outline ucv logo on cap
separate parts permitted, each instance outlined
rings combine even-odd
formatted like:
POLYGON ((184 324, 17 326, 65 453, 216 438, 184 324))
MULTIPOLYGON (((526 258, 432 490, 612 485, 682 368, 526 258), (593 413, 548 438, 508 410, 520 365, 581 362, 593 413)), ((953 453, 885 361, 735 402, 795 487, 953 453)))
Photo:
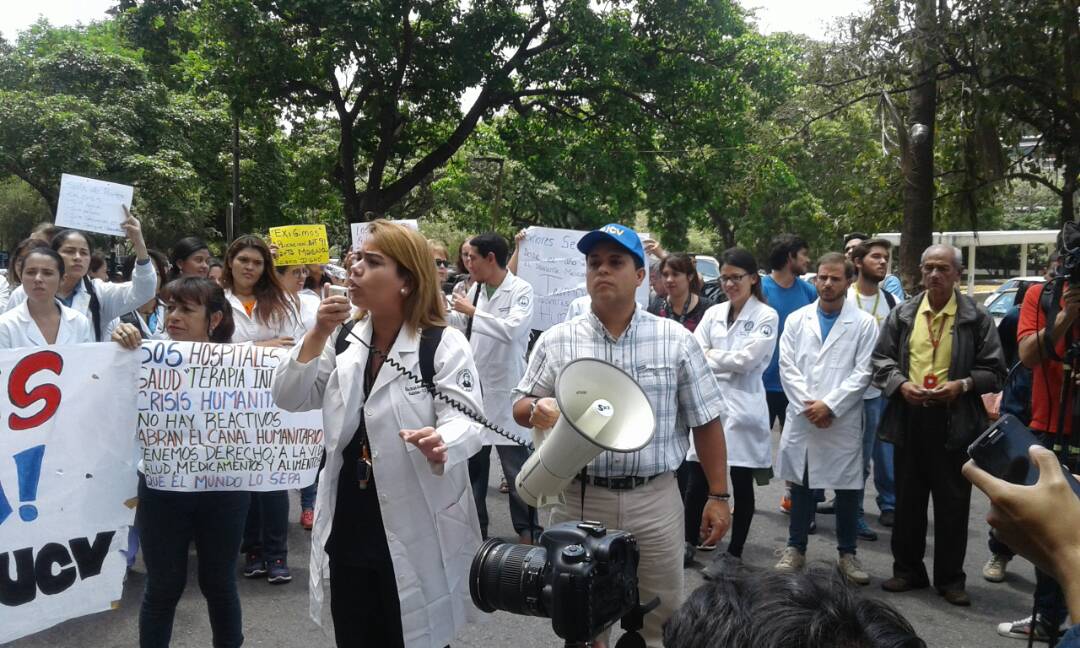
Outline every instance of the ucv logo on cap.
POLYGON ((617 227, 613 225, 608 225, 600 229, 600 231, 618 236, 625 234, 625 230, 617 227))

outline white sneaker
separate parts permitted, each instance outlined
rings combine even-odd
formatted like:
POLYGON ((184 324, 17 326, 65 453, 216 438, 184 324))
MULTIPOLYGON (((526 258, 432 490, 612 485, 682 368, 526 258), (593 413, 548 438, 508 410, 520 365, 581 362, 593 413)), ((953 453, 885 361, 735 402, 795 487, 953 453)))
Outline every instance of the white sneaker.
POLYGON ((990 582, 999 583, 1005 581, 1007 566, 1011 558, 1004 555, 994 553, 989 559, 982 568, 982 572, 984 579, 990 582))
POLYGON ((854 554, 840 554, 838 561, 838 566, 840 571, 849 582, 860 585, 868 585, 870 581, 870 576, 862 567, 860 562, 854 554))
POLYGON ((787 573, 791 573, 802 570, 805 566, 806 562, 805 554, 794 547, 788 546, 779 552, 780 559, 774 567, 775 571, 787 573))

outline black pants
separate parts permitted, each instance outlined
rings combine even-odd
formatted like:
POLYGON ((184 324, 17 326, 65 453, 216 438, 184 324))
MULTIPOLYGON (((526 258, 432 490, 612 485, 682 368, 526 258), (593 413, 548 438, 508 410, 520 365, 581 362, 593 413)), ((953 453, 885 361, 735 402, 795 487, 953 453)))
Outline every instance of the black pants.
POLYGON ((966 552, 971 485, 961 474, 961 468, 968 458, 964 449, 949 450, 945 448, 948 416, 943 408, 909 407, 906 435, 903 443, 895 446, 896 500, 895 525, 892 532, 891 547, 894 559, 894 575, 916 583, 929 581, 924 561, 928 523, 927 509, 931 496, 934 504, 934 548, 933 585, 940 590, 965 588, 966 578, 963 566, 966 552))
POLYGON ((186 585, 189 544, 195 542, 198 560, 198 584, 206 600, 215 648, 234 648, 243 645, 241 605, 237 590, 236 566, 245 516, 250 499, 249 492, 208 492, 188 493, 159 491, 148 488, 141 474, 138 489, 139 499, 136 520, 147 570, 145 589, 139 615, 139 645, 143 648, 166 648, 170 643, 176 607, 186 585))
MULTIPOLYGON (((517 493, 515 483, 519 471, 529 456, 528 449, 515 445, 495 445, 509 490, 508 496, 511 519, 515 532, 520 535, 529 533, 530 527, 537 536, 542 530, 539 524, 536 509, 528 506, 517 493)), ((480 451, 469 459, 468 464, 469 474, 478 516, 482 537, 486 539, 488 535, 488 514, 486 500, 489 483, 490 457, 492 446, 484 445, 480 451)))
MULTIPOLYGON (((730 467, 730 478, 734 508, 731 532, 727 553, 740 558, 755 511, 755 500, 752 468, 738 467, 730 467)), ((685 540, 696 546, 700 540, 699 536, 702 513, 708 497, 708 483, 700 463, 695 461, 685 461, 680 467, 677 473, 684 499, 685 540)))
POLYGON ((771 430, 776 420, 778 420, 782 429, 784 425, 786 417, 786 409, 788 402, 786 395, 783 391, 776 392, 770 391, 766 391, 766 398, 769 415, 769 425, 771 430))
POLYGON ((404 648, 398 594, 392 562, 362 566, 342 564, 331 556, 329 561, 331 609, 337 648, 404 648))
POLYGON ((288 491, 258 492, 251 493, 251 505, 249 509, 244 530, 242 552, 256 555, 269 564, 277 560, 287 561, 287 543, 289 506, 288 491))

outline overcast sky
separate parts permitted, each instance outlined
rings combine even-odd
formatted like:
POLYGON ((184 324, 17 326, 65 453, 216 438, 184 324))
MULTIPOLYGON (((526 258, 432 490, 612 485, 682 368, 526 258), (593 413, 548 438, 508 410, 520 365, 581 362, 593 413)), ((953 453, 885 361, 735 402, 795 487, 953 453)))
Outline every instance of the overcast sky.
MULTIPOLYGON (((758 22, 765 32, 790 31, 801 33, 817 38, 823 37, 829 24, 836 18, 862 10, 867 6, 867 0, 819 0, 812 2, 805 0, 737 0, 743 5, 757 10, 758 22)), ((104 18, 106 9, 115 4, 115 0, 0 0, 0 35, 9 40, 13 40, 18 30, 24 29, 35 21, 39 16, 43 16, 56 25, 68 25, 80 22, 84 23, 104 18)))

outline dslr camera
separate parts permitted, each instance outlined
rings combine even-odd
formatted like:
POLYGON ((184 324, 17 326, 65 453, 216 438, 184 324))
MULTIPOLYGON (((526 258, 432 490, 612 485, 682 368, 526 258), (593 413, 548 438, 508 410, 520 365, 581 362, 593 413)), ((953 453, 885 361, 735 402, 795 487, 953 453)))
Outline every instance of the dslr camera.
MULTIPOLYGON (((484 542, 473 559, 470 575, 470 590, 473 601, 478 608, 489 613, 499 610, 522 615, 551 618, 554 632, 569 645, 585 644, 623 617, 642 616, 637 585, 638 546, 633 536, 625 531, 608 530, 600 522, 567 522, 553 526, 542 533, 536 546, 513 544, 494 537, 484 542)), ((639 619, 636 627, 624 625, 628 630, 641 629, 639 619)))
POLYGON ((1056 273, 1057 278, 1064 278, 1071 285, 1080 285, 1080 224, 1071 221, 1064 224, 1061 232, 1059 244, 1060 256, 1060 264, 1056 273))

